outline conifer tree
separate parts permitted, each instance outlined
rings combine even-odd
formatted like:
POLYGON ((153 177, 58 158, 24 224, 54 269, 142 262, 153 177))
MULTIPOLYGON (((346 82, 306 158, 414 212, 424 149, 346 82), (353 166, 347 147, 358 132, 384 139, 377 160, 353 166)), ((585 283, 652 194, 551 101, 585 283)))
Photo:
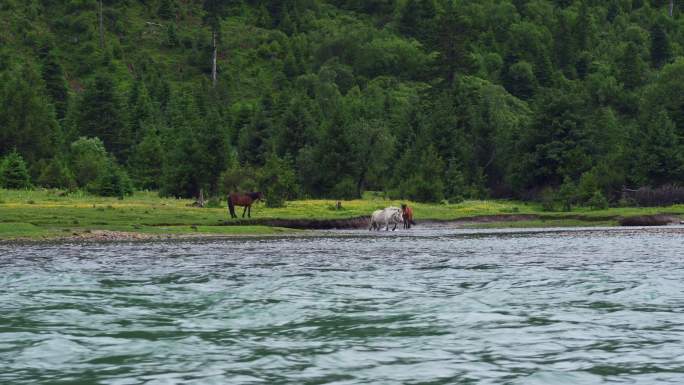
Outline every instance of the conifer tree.
POLYGON ((618 67, 620 79, 628 90, 632 90, 637 87, 642 85, 643 83, 645 71, 645 64, 642 59, 640 50, 635 43, 629 42, 618 59, 618 67))
POLYGON ((118 160, 125 162, 129 154, 132 140, 126 121, 120 98, 115 88, 114 79, 108 74, 100 71, 81 96, 76 123, 77 132, 80 136, 100 138, 108 151, 115 155, 118 160))
POLYGON ((58 124, 55 118, 54 109, 45 92, 45 85, 39 74, 32 65, 27 63, 19 67, 14 67, 0 74, 0 155, 6 154, 15 149, 20 152, 30 165, 41 159, 49 159, 54 154, 61 135, 58 124))
POLYGON ((0 165, 0 180, 2 187, 10 189, 20 189, 29 188, 31 185, 30 178, 26 163, 20 154, 15 150, 6 155, 0 165))
POLYGON ((656 22, 651 29, 651 60, 652 64, 656 69, 661 67, 670 60, 672 53, 668 36, 660 22, 656 22))
POLYGON ((45 82, 47 92, 50 97, 55 108, 56 118, 59 120, 65 119, 69 96, 67 85, 64 75, 64 71, 56 56, 52 51, 45 49, 46 52, 43 55, 42 77, 45 82))

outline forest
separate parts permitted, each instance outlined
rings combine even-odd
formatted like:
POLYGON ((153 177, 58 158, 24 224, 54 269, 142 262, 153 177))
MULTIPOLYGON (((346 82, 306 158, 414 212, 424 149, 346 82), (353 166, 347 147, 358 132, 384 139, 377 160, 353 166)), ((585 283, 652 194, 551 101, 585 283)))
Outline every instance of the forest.
POLYGON ((624 189, 682 185, 684 174, 684 1, 672 0, 2 0, 0 8, 0 183, 5 188, 45 187, 123 197, 135 190, 152 190, 166 197, 221 196, 230 191, 261 190, 272 207, 297 198, 354 199, 366 191, 381 191, 389 197, 426 202, 457 201, 465 199, 507 198, 602 206, 619 204, 624 189))

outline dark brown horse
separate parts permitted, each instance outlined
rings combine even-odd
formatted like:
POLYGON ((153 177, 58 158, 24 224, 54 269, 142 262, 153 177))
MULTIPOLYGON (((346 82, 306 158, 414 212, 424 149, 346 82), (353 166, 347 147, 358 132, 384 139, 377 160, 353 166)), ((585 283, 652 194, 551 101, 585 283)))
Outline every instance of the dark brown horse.
POLYGON ((415 223, 413 219, 413 212, 412 208, 405 204, 401 205, 403 217, 403 228, 406 229, 410 229, 411 225, 415 225, 415 223))
POLYGON ((235 206, 243 206, 244 210, 242 216, 244 218, 246 212, 249 218, 251 218, 251 206, 254 202, 258 200, 263 199, 263 192, 249 192, 244 194, 238 193, 232 193, 228 195, 228 205, 231 218, 237 218, 237 215, 235 213, 235 206))

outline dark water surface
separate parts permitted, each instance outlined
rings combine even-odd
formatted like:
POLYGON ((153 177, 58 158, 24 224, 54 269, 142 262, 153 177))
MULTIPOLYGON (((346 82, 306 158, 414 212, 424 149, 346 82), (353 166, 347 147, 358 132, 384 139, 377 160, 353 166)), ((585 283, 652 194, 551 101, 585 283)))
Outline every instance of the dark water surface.
POLYGON ((381 235, 358 232, 312 237, 230 240, 207 240, 177 243, 0 245, 0 384, 124 384, 333 383, 583 384, 606 383, 631 384, 684 383, 684 230, 674 228, 654 230, 604 230, 541 232, 426 230, 381 235))

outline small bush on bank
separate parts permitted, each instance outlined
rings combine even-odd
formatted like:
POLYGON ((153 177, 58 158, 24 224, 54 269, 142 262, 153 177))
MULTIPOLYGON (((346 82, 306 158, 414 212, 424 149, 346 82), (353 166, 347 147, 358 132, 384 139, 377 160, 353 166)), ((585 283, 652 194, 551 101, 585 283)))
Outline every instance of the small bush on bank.
POLYGON ((264 166, 259 173, 259 185, 262 191, 265 195, 266 207, 283 207, 287 200, 295 199, 298 195, 298 191, 295 173, 290 163, 287 159, 282 159, 273 154, 268 157, 264 166))
POLYGON ((27 166, 21 155, 15 151, 11 151, 0 163, 0 183, 4 188, 13 189, 23 189, 31 187, 30 178, 27 166))
POLYGON ((444 189, 443 184, 440 180, 426 180, 420 176, 414 176, 401 183, 397 189, 390 192, 390 198, 395 199, 409 199, 418 202, 440 202, 445 199, 443 192, 444 189))
POLYGON ((594 210, 598 210, 607 209, 609 205, 608 199, 606 198, 600 190, 596 190, 588 202, 589 207, 594 210))
POLYGON ((72 143, 70 147, 70 159, 69 166, 74 175, 76 182, 80 188, 87 186, 98 178, 101 171, 107 168, 110 160, 103 143, 99 138, 88 138, 82 137, 72 143))
POLYGON ((225 196, 233 192, 245 192, 257 190, 256 171, 254 168, 247 166, 242 166, 236 162, 220 174, 219 183, 220 195, 225 196))
POLYGON ((540 202, 542 211, 550 212, 555 211, 556 204, 555 203, 555 191, 550 188, 545 188, 540 194, 540 202))
POLYGON ((75 179, 73 174, 65 161, 57 158, 53 158, 42 171, 38 179, 38 184, 44 187, 53 188, 64 188, 69 190, 73 190, 77 187, 75 179))
POLYGON ((212 197, 206 202, 205 207, 208 208, 221 208, 221 201, 220 197, 212 197))
POLYGON ((571 211, 573 206, 577 203, 577 188, 572 179, 566 176, 556 195, 556 199, 562 208, 563 211, 571 211))
POLYGON ((99 174, 96 180, 88 185, 87 190, 92 193, 103 196, 110 196, 122 199, 127 195, 133 195, 133 185, 127 173, 122 169, 112 160, 111 160, 99 174))
POLYGON ((343 199, 347 200, 360 198, 357 190, 357 186, 353 179, 349 177, 345 177, 332 188, 330 195, 331 198, 338 199, 343 199))

